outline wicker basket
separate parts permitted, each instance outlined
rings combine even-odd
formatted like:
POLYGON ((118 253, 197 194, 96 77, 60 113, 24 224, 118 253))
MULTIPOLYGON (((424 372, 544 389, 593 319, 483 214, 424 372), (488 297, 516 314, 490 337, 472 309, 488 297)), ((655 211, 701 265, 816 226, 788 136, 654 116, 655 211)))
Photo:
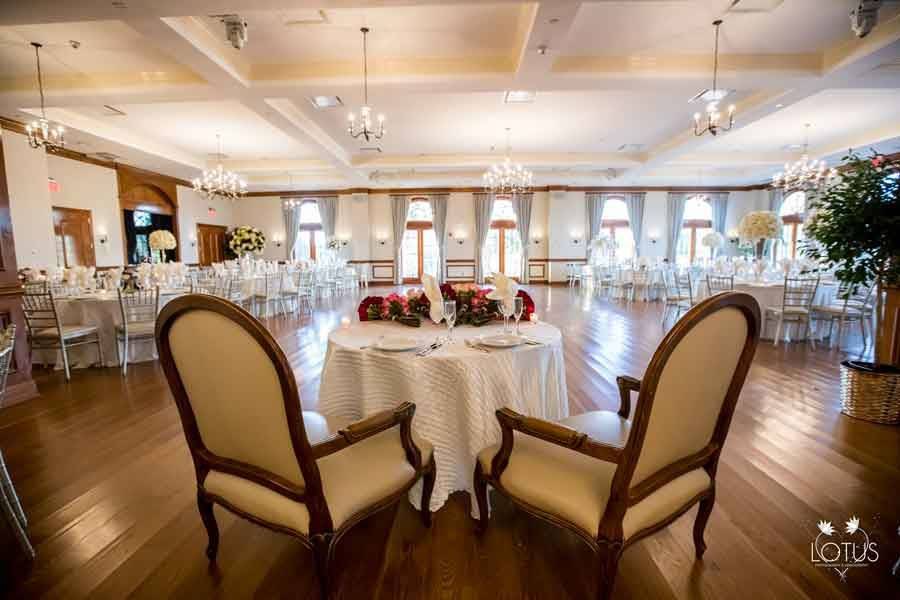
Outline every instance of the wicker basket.
POLYGON ((880 424, 895 425, 900 424, 900 373, 876 373, 851 366, 846 361, 841 363, 841 398, 842 412, 852 417, 880 424))

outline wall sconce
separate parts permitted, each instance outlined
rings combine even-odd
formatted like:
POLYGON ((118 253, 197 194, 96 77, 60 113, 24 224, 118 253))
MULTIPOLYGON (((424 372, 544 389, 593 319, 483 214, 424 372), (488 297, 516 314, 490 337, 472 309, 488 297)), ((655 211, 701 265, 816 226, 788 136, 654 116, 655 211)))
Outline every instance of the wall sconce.
POLYGON ((655 229, 648 232, 648 235, 650 243, 655 245, 659 241, 660 237, 660 231, 655 229))
POLYGON ((102 233, 98 235, 98 240, 99 244, 104 245, 108 242, 108 236, 106 233, 102 233))
POLYGON ((386 238, 380 237, 376 239, 376 241, 379 245, 383 246, 386 244, 387 240, 386 238))
POLYGON ((581 241, 581 235, 574 232, 572 232, 571 235, 571 241, 573 245, 578 245, 581 241))
POLYGON ((281 235, 279 234, 273 234, 272 238, 273 242, 277 248, 281 248, 283 244, 283 239, 281 235))
POLYGON ((739 232, 736 230, 731 230, 727 233, 728 241, 734 245, 738 245, 739 241, 739 232))
POLYGON ((538 245, 541 243, 541 237, 539 236, 535 236, 534 238, 533 236, 532 242, 533 244, 538 245))
POLYGON ((649 240, 651 244, 655 244, 659 241, 657 237, 650 237, 650 239, 649 240))
POLYGON ((190 244, 192 248, 197 246, 197 240, 195 236, 193 235, 191 235, 189 239, 190 243, 190 244))

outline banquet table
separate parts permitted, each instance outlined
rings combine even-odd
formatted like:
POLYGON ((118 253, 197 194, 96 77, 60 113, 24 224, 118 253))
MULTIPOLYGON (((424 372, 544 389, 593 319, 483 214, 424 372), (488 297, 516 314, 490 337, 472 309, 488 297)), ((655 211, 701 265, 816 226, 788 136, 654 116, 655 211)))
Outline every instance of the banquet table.
MULTIPOLYGON (((561 333, 555 326, 542 323, 521 323, 521 334, 540 344, 482 351, 467 346, 464 341, 500 333, 503 325, 461 326, 453 331, 454 342, 442 346, 427 356, 419 357, 414 351, 390 352, 376 349, 371 345, 384 336, 413 336, 425 346, 446 334, 446 328, 427 322, 417 329, 396 323, 376 321, 359 323, 339 328, 331 333, 321 379, 318 410, 328 418, 356 420, 393 407, 406 400, 417 404, 412 431, 434 444, 437 475, 430 508, 437 511, 453 491, 463 490, 470 494, 473 515, 477 516, 472 479, 477 453, 487 446, 499 442, 501 434, 494 411, 506 406, 527 415, 553 420, 565 418, 569 415, 561 333)), ((409 500, 418 508, 421 496, 420 482, 410 491, 409 500)))
MULTIPOLYGON (((115 327, 122 322, 117 293, 110 291, 97 291, 92 293, 84 293, 55 299, 61 325, 93 325, 97 327, 101 345, 103 349, 104 367, 118 367, 116 348, 116 336, 115 327)), ((74 346, 68 350, 70 368, 85 368, 98 364, 97 350, 95 345, 74 346)), ((143 340, 129 343, 129 363, 151 361, 157 358, 155 343, 143 340)), ((62 352, 57 350, 42 350, 32 352, 32 364, 54 364, 56 369, 63 369, 62 352)), ((160 309, 172 299, 188 292, 186 288, 161 289, 159 303, 160 309)))

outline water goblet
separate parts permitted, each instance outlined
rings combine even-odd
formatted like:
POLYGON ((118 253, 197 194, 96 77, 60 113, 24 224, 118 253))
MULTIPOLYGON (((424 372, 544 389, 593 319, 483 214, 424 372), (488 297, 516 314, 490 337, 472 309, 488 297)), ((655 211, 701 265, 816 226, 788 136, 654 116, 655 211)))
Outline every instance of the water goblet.
POLYGON ((524 299, 520 297, 514 297, 514 308, 515 328, 515 332, 516 336, 520 336, 519 323, 524 311, 524 299))
POLYGON ((442 315, 448 327, 448 343, 452 343, 452 333, 455 323, 457 315, 457 308, 455 300, 444 300, 442 306, 442 315))
POLYGON ((514 309, 514 305, 513 298, 504 298, 499 302, 501 314, 504 318, 504 334, 508 334, 510 332, 509 325, 509 318, 513 315, 514 309))

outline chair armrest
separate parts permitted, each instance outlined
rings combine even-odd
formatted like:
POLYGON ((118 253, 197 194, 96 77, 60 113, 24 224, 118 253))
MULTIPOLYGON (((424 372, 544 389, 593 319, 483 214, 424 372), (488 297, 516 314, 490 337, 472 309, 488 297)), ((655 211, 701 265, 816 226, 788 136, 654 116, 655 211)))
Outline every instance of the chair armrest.
POLYGON ((618 413, 621 417, 626 419, 630 418, 631 406, 630 392, 640 392, 641 381, 631 376, 624 375, 617 377, 616 381, 619 389, 620 399, 620 407, 618 413))
POLYGON ((328 439, 312 446, 313 456, 318 459, 344 449, 363 440, 396 426, 400 426, 401 441, 410 464, 418 471, 421 467, 421 453, 412 438, 411 431, 412 418, 415 412, 415 404, 408 402, 404 402, 394 409, 383 411, 359 421, 352 423, 344 428, 339 430, 328 439))
POLYGON ((503 408, 496 411, 496 415, 501 428, 502 438, 501 447, 492 462, 491 476, 498 481, 502 472, 507 467, 514 443, 514 431, 545 441, 606 462, 618 463, 622 453, 622 448, 596 441, 585 434, 563 425, 540 419, 523 415, 508 408, 503 408))

